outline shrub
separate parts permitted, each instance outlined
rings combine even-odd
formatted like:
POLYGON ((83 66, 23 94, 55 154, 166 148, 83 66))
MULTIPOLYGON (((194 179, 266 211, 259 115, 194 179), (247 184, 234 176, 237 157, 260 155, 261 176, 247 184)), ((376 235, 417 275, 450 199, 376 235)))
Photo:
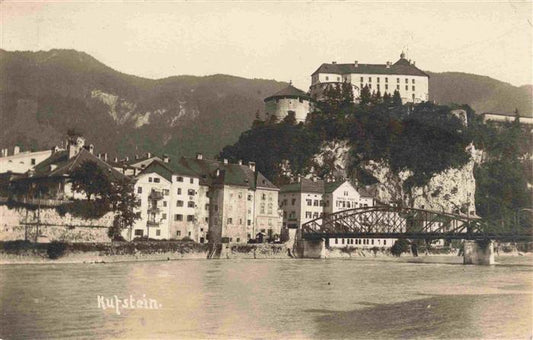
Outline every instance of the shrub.
POLYGON ((47 254, 50 259, 56 259, 63 256, 65 253, 67 249, 67 244, 63 242, 57 241, 53 241, 48 245, 47 254))
POLYGON ((16 240, 14 241, 7 241, 2 244, 2 247, 5 252, 9 254, 19 254, 29 250, 32 250, 34 248, 33 245, 30 241, 26 240, 16 240))
POLYGON ((399 257, 400 257, 402 253, 409 252, 410 246, 410 242, 404 239, 398 239, 391 248, 390 250, 392 255, 399 257))

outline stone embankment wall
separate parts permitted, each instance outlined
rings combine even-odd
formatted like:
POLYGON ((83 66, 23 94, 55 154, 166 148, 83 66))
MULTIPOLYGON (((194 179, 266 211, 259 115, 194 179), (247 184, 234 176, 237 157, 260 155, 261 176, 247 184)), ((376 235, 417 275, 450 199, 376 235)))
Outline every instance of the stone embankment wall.
POLYGON ((71 242, 105 242, 109 241, 107 234, 108 228, 112 226, 113 218, 113 213, 108 213, 102 217, 97 219, 85 219, 73 216, 67 212, 64 216, 60 215, 55 208, 28 209, 26 208, 10 208, 5 205, 0 205, 0 241, 21 240, 27 239, 34 241, 37 235, 38 240, 44 242, 56 240, 71 242), (37 233, 37 227, 39 230, 39 236, 37 233))

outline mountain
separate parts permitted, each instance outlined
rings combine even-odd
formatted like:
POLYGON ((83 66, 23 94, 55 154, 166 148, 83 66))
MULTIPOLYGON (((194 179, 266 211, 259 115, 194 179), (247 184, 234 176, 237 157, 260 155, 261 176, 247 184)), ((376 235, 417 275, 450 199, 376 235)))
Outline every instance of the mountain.
MULTIPOLYGON (((95 144, 97 152, 107 152, 111 155, 130 156, 148 151, 159 153, 165 152, 175 155, 192 155, 198 151, 208 155, 215 155, 226 145, 235 143, 241 133, 249 128, 258 111, 263 112, 263 99, 283 88, 288 84, 272 80, 248 79, 225 75, 214 75, 202 77, 188 76, 178 76, 154 80, 123 74, 103 64, 88 54, 72 50, 57 50, 30 52, 0 50, 0 147, 11 147, 18 143, 25 149, 40 149, 54 146, 63 139, 68 129, 74 128, 84 134, 88 141, 95 144)), ((531 86, 516 87, 487 77, 458 73, 431 73, 430 84, 431 98, 441 103, 468 103, 477 111, 512 112, 517 107, 522 114, 531 114, 531 86)))
POLYGON ((512 113, 517 109, 522 116, 533 117, 533 89, 532 85, 526 85, 519 87, 484 76, 465 73, 454 72, 436 73, 427 72, 430 76, 429 82, 430 90, 430 99, 442 104, 448 104, 455 103, 459 104, 468 103, 477 113, 488 112, 512 113))
POLYGON ((43 52, 8 52, 0 49, 0 147, 11 147, 16 143, 21 144, 24 149, 51 147, 63 139, 68 129, 73 128, 83 133, 88 141, 96 145, 96 152, 124 155, 140 154, 147 151, 164 152, 179 155, 192 155, 198 151, 213 156, 225 145, 234 143, 242 131, 249 128, 257 112, 263 109, 263 98, 278 91, 288 84, 272 80, 248 79, 224 75, 215 75, 202 77, 179 76, 153 80, 120 73, 108 67, 86 53, 69 50, 54 50, 43 52))

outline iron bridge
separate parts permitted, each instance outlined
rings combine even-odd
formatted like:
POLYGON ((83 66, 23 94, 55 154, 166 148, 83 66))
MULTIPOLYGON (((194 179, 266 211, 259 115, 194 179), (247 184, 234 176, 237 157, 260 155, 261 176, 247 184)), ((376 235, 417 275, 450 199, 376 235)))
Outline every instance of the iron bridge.
POLYGON ((303 239, 311 240, 333 238, 392 238, 423 239, 427 240, 438 239, 494 240, 505 241, 533 241, 533 236, 531 226, 531 219, 508 221, 489 221, 475 217, 421 209, 390 206, 379 206, 350 209, 328 214, 305 223, 301 226, 301 235, 303 239))

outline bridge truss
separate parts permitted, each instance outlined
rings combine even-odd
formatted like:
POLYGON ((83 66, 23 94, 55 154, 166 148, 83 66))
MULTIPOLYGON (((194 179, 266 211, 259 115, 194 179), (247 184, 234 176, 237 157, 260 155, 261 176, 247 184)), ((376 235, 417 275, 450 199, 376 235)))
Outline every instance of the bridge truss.
POLYGON ((502 241, 529 241, 533 240, 531 229, 519 223, 504 223, 500 221, 490 223, 483 219, 461 215, 421 209, 390 206, 376 206, 344 210, 323 216, 303 224, 301 229, 302 237, 306 239, 343 238, 397 238, 420 239, 466 239, 471 240, 494 239, 502 241))

